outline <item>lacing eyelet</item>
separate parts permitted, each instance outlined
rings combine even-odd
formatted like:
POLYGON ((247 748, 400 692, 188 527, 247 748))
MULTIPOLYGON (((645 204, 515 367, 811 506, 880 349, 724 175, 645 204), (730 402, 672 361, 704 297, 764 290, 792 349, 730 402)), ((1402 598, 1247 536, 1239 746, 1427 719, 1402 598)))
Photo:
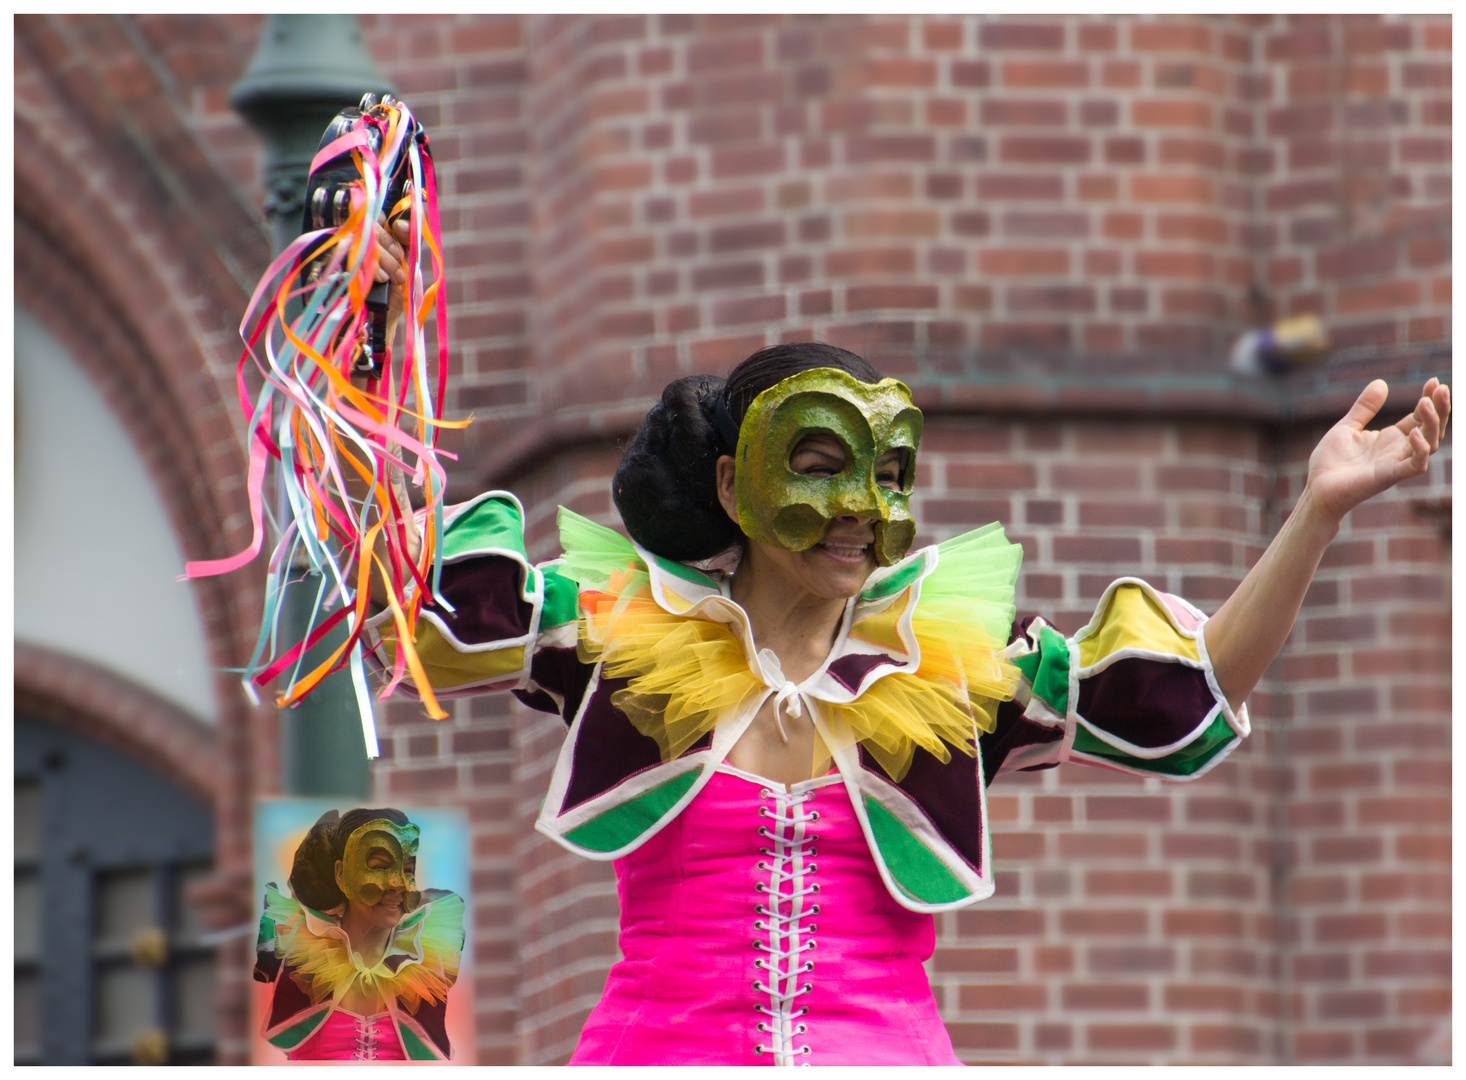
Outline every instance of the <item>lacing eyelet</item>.
POLYGON ((761 1044, 756 1044, 754 1050, 756 1054, 762 1054, 766 1052, 766 1048, 761 1044))
POLYGON ((756 891, 765 893, 769 892, 768 886, 764 882, 760 882, 756 884, 756 891))
POLYGON ((806 1044, 800 1048, 799 1053, 803 1056, 808 1056, 811 1054, 811 1050, 810 1046, 806 1044))
POLYGON ((820 891, 820 887, 819 883, 813 883, 810 890, 814 893, 818 893, 820 891))
POLYGON ((796 1028, 794 1034, 803 1034, 808 1032, 808 1025, 801 1023, 796 1028))
POLYGON ((763 905, 756 905, 754 910, 756 914, 764 915, 768 914, 767 908, 763 905))
POLYGON ((813 961, 809 961, 800 968, 801 973, 813 972, 815 966, 813 961))
POLYGON ((768 817, 772 816, 768 808, 760 806, 758 816, 763 817, 768 817))
POLYGON ((761 788, 760 793, 760 798, 771 798, 773 794, 770 789, 765 788, 761 788))
MULTIPOLYGON (((807 950, 813 950, 817 948, 817 940, 811 940, 805 944, 804 948, 807 950)), ((812 933, 815 928, 816 927, 810 926, 807 930, 812 933)))
POLYGON ((811 821, 816 821, 820 820, 820 813, 816 810, 811 812, 809 819, 811 821))
POLYGON ((760 860, 756 865, 756 869, 763 871, 771 870, 771 866, 767 862, 760 860))
POLYGON ((820 905, 815 904, 811 906, 810 911, 811 915, 820 915, 820 905))

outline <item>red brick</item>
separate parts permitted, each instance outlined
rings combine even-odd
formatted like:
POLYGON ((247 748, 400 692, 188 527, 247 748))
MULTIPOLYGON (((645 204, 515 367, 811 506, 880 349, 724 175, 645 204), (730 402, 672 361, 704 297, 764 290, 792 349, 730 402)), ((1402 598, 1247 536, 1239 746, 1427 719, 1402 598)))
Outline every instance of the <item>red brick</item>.
POLYGON ((1064 1008, 1091 1011, 1143 1011, 1148 1008, 1150 997, 1148 988, 1144 985, 1126 984, 1083 984, 1062 986, 1061 1001, 1064 1008))
POLYGON ((1176 1043, 1177 1033, 1175 1026, 1159 1024, 1105 1025, 1091 1024, 1086 1026, 1085 1034, 1087 1046, 1092 1050, 1109 1051, 1152 1051, 1173 1049, 1176 1043))
POLYGON ((1132 121, 1139 127, 1180 127, 1208 131, 1214 127, 1215 122, 1212 107, 1207 101, 1183 100, 1144 100, 1133 102, 1131 109, 1132 121))
POLYGON ((1062 49, 1065 35, 1065 27, 1059 22, 1036 23, 1032 24, 992 22, 985 21, 978 26, 978 42, 984 50, 1007 50, 1056 51, 1062 49))

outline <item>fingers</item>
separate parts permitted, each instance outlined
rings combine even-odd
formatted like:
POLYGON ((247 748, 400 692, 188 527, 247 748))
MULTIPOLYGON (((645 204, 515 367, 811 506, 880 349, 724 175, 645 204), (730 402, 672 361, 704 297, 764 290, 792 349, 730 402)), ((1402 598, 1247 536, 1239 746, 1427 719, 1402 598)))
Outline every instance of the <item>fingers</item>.
POLYGON ((1431 448, 1421 429, 1418 428, 1410 432, 1409 438, 1410 450, 1410 463, 1415 473, 1423 472, 1427 466, 1431 452, 1431 448))
POLYGON ((1422 395, 1412 413, 1403 418, 1396 426, 1404 434, 1408 435, 1419 430, 1431 454, 1437 450, 1444 432, 1449 411, 1449 389, 1440 383, 1438 379, 1433 378, 1423 387, 1422 395))
POLYGON ((379 263, 375 279, 378 283, 390 281, 399 286, 406 282, 405 255, 403 247, 387 228, 382 218, 374 225, 378 251, 379 263))
POLYGON ((1388 394, 1388 387, 1383 379, 1375 379, 1366 386, 1341 422, 1351 425, 1357 430, 1362 430, 1375 416, 1386 401, 1388 394))
POLYGON ((1440 418, 1440 432, 1443 436, 1448 423, 1450 411, 1450 394, 1449 387, 1444 384, 1439 384, 1430 395, 1440 418))

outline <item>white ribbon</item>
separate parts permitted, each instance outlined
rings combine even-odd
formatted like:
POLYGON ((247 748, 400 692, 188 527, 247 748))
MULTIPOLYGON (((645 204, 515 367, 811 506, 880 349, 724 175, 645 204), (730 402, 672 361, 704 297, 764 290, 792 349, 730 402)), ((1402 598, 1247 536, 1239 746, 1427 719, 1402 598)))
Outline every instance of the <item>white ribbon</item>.
POLYGON ((767 648, 760 651, 758 656, 765 680, 768 684, 777 688, 774 702, 777 725, 783 742, 787 744, 789 738, 782 722, 783 712, 786 708, 791 718, 796 720, 802 717, 804 709, 803 696, 799 685, 789 680, 784 676, 779 658, 767 648))

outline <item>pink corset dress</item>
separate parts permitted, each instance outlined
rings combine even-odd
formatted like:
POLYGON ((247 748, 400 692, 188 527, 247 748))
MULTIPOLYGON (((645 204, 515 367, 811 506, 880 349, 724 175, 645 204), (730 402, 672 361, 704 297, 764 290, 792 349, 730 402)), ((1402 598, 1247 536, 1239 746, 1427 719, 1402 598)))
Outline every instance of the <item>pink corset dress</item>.
POLYGON ((390 1014, 384 1011, 371 1017, 361 1017, 344 1009, 338 1009, 329 1016, 321 1028, 289 1055, 291 1060, 313 1060, 396 1061, 405 1060, 405 1055, 390 1014))
POLYGON ((880 877, 842 782, 835 774, 787 787, 723 766, 678 817, 633 853, 615 862, 621 908, 620 941, 623 958, 610 969, 603 998, 590 1014, 570 1064, 606 1065, 911 1064, 958 1065, 922 965, 934 948, 933 918, 904 909, 891 897, 880 877))

